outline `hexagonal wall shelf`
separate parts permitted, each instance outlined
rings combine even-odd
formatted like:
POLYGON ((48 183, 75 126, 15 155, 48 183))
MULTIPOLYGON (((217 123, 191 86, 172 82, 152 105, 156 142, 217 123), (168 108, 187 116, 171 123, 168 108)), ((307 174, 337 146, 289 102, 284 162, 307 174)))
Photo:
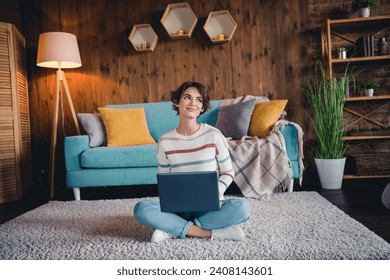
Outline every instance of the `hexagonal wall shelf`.
POLYGON ((172 39, 183 39, 190 38, 198 21, 197 17, 187 3, 177 3, 175 4, 168 4, 168 5, 161 19, 162 24, 172 39))
POLYGON ((222 11, 218 11, 212 12, 211 11, 203 27, 210 39, 214 43, 225 43, 230 41, 237 27, 237 23, 235 22, 233 18, 227 10, 222 11))
POLYGON ((131 43, 137 52, 152 52, 155 48, 157 44, 158 38, 152 27, 148 24, 137 24, 139 25, 134 25, 134 26, 128 38, 131 43))

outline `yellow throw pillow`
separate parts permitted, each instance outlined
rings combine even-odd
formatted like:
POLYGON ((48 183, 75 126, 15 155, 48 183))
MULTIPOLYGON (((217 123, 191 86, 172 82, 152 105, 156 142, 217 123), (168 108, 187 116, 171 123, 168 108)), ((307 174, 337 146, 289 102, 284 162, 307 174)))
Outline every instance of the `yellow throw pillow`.
POLYGON ((155 140, 151 136, 148 127, 145 115, 144 108, 119 109, 115 108, 101 108, 98 109, 106 128, 108 144, 109 147, 116 146, 124 146, 148 144, 156 144, 155 140))
POLYGON ((250 123, 249 128, 249 136, 256 136, 260 138, 266 138, 275 123, 279 118, 287 104, 288 100, 274 100, 266 102, 260 102, 256 103, 255 107, 252 114, 250 123))

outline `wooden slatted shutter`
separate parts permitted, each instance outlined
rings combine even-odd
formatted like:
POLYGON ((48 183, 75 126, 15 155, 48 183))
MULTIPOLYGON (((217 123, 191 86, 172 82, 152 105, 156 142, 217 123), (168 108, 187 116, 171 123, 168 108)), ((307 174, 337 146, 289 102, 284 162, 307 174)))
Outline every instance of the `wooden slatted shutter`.
POLYGON ((24 37, 20 33, 12 24, 0 22, 0 203, 20 199, 29 191, 32 181, 31 143, 28 92, 26 66, 25 43, 24 37))

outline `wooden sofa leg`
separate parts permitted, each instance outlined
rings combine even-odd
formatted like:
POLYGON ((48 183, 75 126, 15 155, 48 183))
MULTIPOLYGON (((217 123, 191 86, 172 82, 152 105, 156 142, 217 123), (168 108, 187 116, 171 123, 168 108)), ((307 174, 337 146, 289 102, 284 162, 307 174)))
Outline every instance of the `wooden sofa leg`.
POLYGON ((75 200, 80 200, 80 188, 73 188, 73 192, 74 194, 75 200))

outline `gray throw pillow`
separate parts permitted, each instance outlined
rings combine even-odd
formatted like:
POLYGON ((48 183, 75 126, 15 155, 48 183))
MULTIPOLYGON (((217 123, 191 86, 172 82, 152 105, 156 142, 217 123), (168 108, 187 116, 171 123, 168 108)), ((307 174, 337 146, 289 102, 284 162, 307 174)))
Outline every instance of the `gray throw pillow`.
POLYGON ((252 98, 251 100, 230 105, 220 106, 220 109, 217 121, 216 126, 222 133, 226 138, 230 137, 234 139, 240 139, 244 136, 248 135, 248 130, 251 117, 253 111, 257 100, 252 98))
POLYGON ((99 114, 89 113, 78 113, 77 115, 79 120, 90 139, 89 147, 107 146, 107 136, 105 127, 100 115, 99 114))

